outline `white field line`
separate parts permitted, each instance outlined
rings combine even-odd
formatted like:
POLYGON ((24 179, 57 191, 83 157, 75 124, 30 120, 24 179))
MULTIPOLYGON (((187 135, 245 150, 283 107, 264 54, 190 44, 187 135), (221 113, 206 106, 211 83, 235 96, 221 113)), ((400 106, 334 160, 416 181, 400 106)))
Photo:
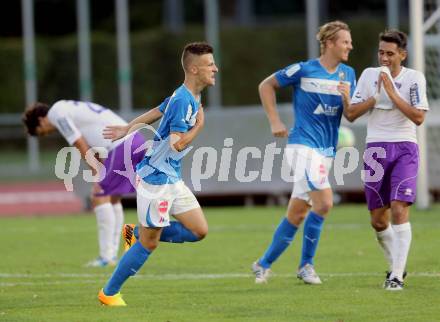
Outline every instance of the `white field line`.
POLYGON ((31 192, 0 192, 0 204, 6 205, 36 203, 54 203, 73 202, 79 200, 73 192, 63 191, 35 191, 31 192))
MULTIPOLYGON (((0 287, 28 286, 37 285, 53 285, 76 284, 94 284, 106 280, 111 274, 86 274, 66 273, 44 274, 18 274, 0 273, 0 287), (8 280, 15 279, 27 279, 27 281, 2 281, 2 279, 8 280), (31 281, 35 279, 56 279, 51 281, 31 281)), ((227 274, 159 274, 137 275, 133 278, 148 280, 211 280, 252 278, 254 274, 238 273, 229 273, 227 274)), ((365 272, 349 273, 339 272, 341 273, 321 273, 320 276, 330 278, 334 277, 338 278, 349 277, 370 277, 383 276, 383 273, 369 273, 365 272)), ((415 272, 408 275, 412 277, 421 277, 436 278, 440 277, 440 272, 415 272)), ((274 274, 275 277, 288 278, 295 277, 295 274, 274 274)))
MULTIPOLYGON (((249 224, 232 226, 211 224, 210 227, 210 232, 232 232, 236 231, 251 232, 273 232, 276 227, 275 225, 255 225, 249 224)), ((53 224, 44 228, 44 231, 48 231, 58 233, 74 234, 78 233, 93 232, 97 230, 94 223, 84 227, 79 227, 73 228, 60 224, 53 224)), ((370 226, 367 222, 363 224, 349 223, 330 223, 326 224, 324 229, 329 230, 370 230, 370 226)), ((38 233, 42 230, 32 226, 16 227, 7 227, 5 224, 5 228, 0 227, 0 233, 3 235, 14 235, 18 233, 38 233)), ((433 229, 440 227, 440 222, 431 222, 421 223, 412 223, 412 227, 416 229, 428 228, 433 229)))

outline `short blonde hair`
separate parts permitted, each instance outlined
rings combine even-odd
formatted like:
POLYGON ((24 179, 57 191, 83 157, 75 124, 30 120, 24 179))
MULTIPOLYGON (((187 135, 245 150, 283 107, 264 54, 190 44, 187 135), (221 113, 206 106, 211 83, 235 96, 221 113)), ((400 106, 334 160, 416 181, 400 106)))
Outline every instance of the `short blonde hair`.
POLYGON ((329 22, 321 26, 318 33, 317 33, 316 37, 320 44, 320 48, 321 54, 323 54, 325 50, 327 40, 332 40, 330 41, 336 40, 336 35, 338 31, 343 30, 350 32, 350 30, 347 24, 341 21, 336 20, 338 21, 335 21, 329 22))

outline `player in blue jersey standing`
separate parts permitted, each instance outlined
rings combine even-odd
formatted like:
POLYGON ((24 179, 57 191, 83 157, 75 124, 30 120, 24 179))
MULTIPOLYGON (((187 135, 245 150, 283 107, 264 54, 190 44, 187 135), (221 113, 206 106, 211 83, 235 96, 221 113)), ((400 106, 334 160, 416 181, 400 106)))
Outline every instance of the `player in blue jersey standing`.
POLYGON ((251 266, 257 283, 266 283, 270 273, 271 266, 291 243, 301 223, 305 219, 301 260, 297 274, 298 278, 309 284, 322 284, 321 280, 315 271, 313 262, 325 219, 333 205, 333 195, 328 179, 328 175, 335 153, 343 107, 341 92, 348 90, 353 92, 355 87, 355 71, 341 62, 348 60, 349 54, 353 48, 349 26, 340 21, 332 21, 320 27, 317 38, 320 43, 321 57, 297 63, 280 70, 263 80, 259 86, 260 99, 267 115, 272 133, 276 137, 289 137, 285 152, 286 158, 294 173, 294 184, 286 215, 281 221, 274 234, 272 242, 266 252, 251 266), (295 116, 295 124, 289 133, 279 116, 276 104, 276 92, 279 87, 293 86, 293 109, 295 116))
POLYGON ((201 91, 206 87, 215 85, 215 75, 218 71, 213 55, 213 49, 209 44, 199 42, 186 45, 182 54, 182 65, 185 75, 184 83, 169 97, 159 106, 138 117, 125 126, 111 126, 104 130, 104 137, 116 140, 146 124, 150 124, 161 119, 153 144, 143 160, 137 166, 136 170, 139 181, 137 187, 137 209, 139 225, 139 240, 123 256, 108 282, 98 295, 98 299, 102 304, 110 306, 125 306, 126 302, 122 298, 119 291, 122 285, 130 276, 135 275, 158 245, 159 240, 171 242, 197 241, 203 239, 207 233, 208 227, 205 217, 194 195, 184 183, 181 177, 181 159, 185 155, 187 147, 201 131, 204 125, 204 115, 200 100, 201 91), (174 216, 177 221, 170 221, 170 215, 174 216))

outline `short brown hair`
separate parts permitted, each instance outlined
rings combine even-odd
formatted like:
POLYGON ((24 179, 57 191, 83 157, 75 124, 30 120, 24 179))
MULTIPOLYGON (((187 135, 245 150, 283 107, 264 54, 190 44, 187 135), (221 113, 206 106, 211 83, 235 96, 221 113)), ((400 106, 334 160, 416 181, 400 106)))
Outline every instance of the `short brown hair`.
POLYGON ((22 121, 26 129, 28 134, 32 136, 37 136, 36 130, 39 125, 40 125, 39 119, 40 117, 44 117, 48 114, 49 108, 48 104, 37 102, 27 108, 25 112, 23 113, 22 117, 22 121))
POLYGON ((189 59, 188 58, 192 55, 200 56, 206 54, 212 54, 214 50, 212 46, 205 42, 192 42, 194 43, 189 43, 184 47, 181 60, 183 69, 186 70, 188 63, 189 59))
POLYGON ((395 43, 397 46, 399 48, 406 51, 407 49, 407 35, 403 32, 396 29, 389 29, 391 30, 386 30, 383 32, 379 34, 379 40, 382 41, 386 42, 395 43))
POLYGON ((336 20, 336 21, 329 22, 321 26, 316 36, 316 37, 320 44, 320 48, 321 54, 324 53, 325 49, 326 41, 331 40, 333 40, 332 41, 336 39, 336 34, 341 30, 345 30, 349 32, 351 32, 349 26, 345 23, 341 21, 336 20))

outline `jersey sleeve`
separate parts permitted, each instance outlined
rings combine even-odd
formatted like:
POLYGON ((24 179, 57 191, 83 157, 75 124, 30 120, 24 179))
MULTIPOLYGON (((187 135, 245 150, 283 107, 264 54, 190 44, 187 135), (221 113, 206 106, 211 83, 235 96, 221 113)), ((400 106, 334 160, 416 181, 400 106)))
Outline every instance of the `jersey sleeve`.
POLYGON ((173 100, 169 103, 169 107, 167 111, 168 115, 168 118, 170 122, 170 132, 187 132, 189 128, 189 124, 188 121, 192 113, 192 109, 190 104, 187 100, 178 99, 177 100, 173 100))
POLYGON ((297 84, 300 80, 302 72, 303 63, 297 63, 286 67, 280 70, 275 73, 275 76, 280 86, 283 87, 297 84))
POLYGON ((426 87, 426 80, 423 74, 419 72, 416 72, 414 76, 412 84, 410 86, 410 104, 414 107, 418 109, 425 110, 429 110, 429 106, 427 98, 426 87))
POLYGON ((49 120, 52 125, 54 125, 69 144, 69 145, 73 145, 75 141, 77 141, 82 135, 76 126, 71 118, 65 110, 68 106, 64 106, 59 103, 51 107, 47 115, 49 120))
POLYGON ((359 79, 356 85, 354 90, 354 94, 352 95, 351 104, 355 104, 360 103, 366 100, 370 97, 374 95, 373 94, 369 88, 369 84, 371 81, 369 75, 370 74, 371 74, 367 68, 366 70, 364 70, 359 79))
POLYGON ((168 105, 169 101, 171 97, 172 96, 168 97, 159 105, 159 109, 161 113, 165 113, 165 110, 168 105))

